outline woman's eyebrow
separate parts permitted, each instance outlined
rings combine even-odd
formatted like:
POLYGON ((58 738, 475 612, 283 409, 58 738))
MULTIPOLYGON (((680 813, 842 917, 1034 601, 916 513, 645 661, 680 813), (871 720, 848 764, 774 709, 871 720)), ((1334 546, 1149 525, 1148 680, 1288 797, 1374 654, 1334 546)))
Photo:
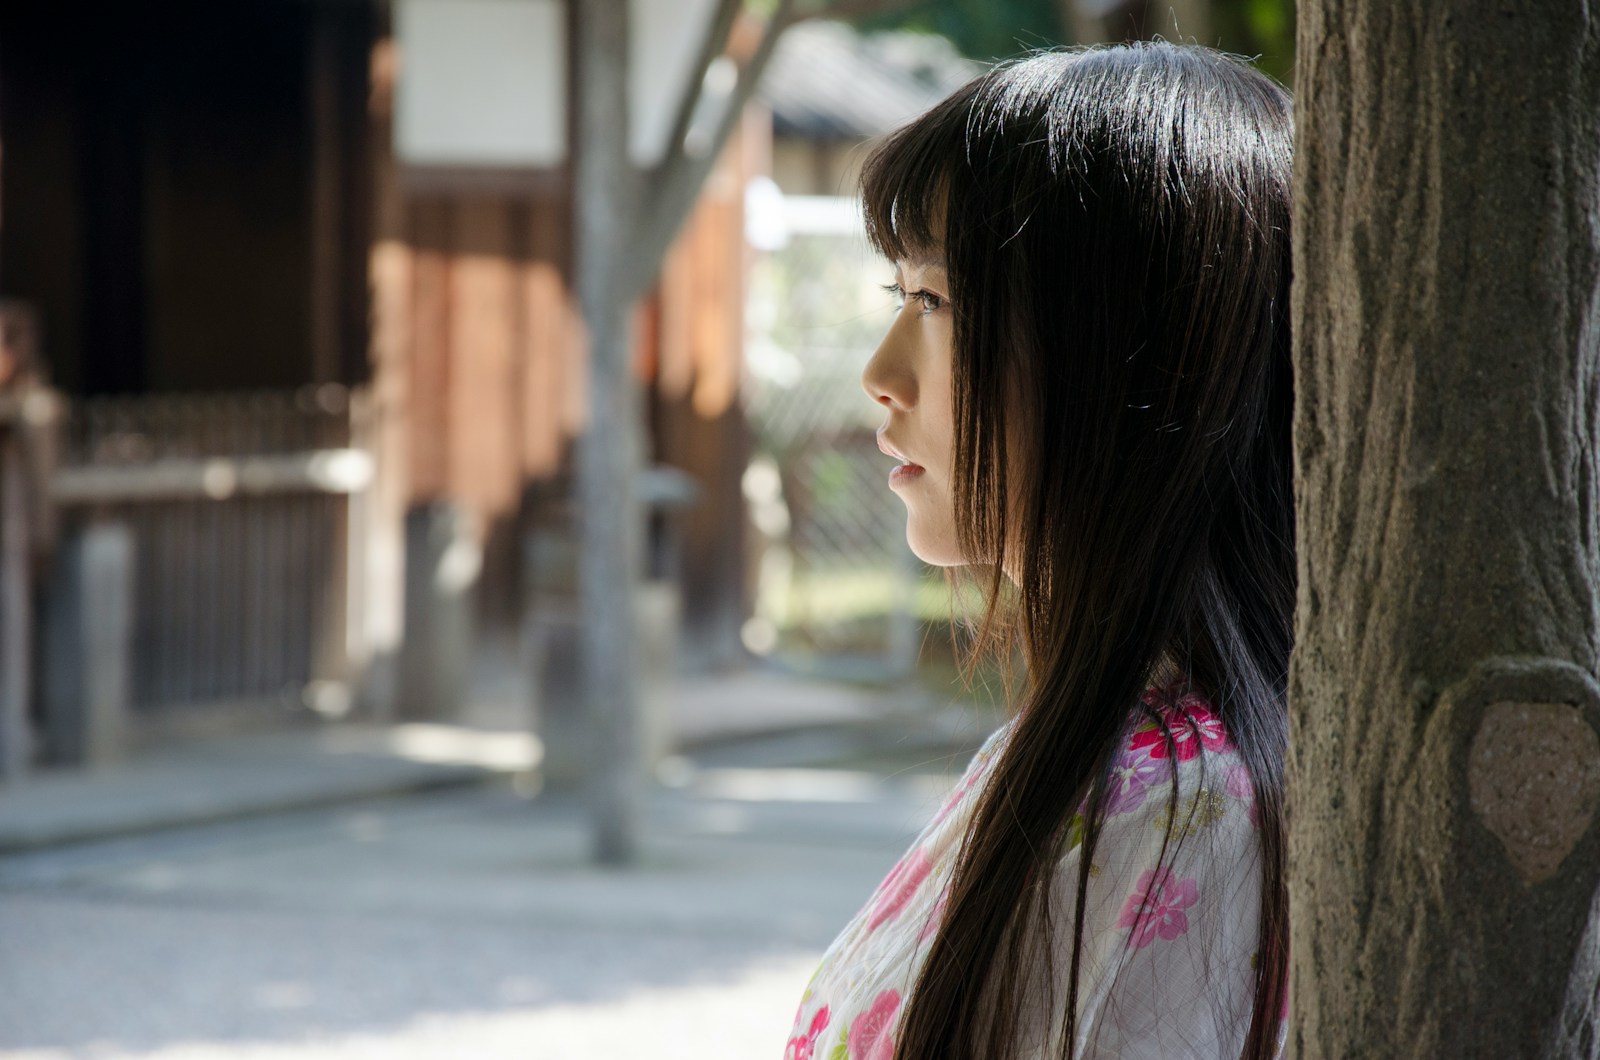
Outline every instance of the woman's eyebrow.
POLYGON ((936 271, 942 275, 947 275, 947 269, 943 258, 930 255, 925 256, 909 256, 896 264, 897 273, 901 271, 901 267, 905 266, 918 273, 926 273, 930 271, 936 271))

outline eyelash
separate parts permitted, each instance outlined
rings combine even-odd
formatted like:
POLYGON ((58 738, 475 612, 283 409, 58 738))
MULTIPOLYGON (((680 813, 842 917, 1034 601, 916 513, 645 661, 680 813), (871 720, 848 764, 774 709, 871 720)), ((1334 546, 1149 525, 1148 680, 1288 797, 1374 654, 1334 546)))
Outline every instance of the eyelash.
POLYGON ((915 298, 921 300, 923 304, 922 314, 930 313, 948 304, 947 300, 940 296, 924 289, 907 292, 898 282, 882 285, 884 290, 897 299, 897 305, 903 306, 908 298, 915 298))

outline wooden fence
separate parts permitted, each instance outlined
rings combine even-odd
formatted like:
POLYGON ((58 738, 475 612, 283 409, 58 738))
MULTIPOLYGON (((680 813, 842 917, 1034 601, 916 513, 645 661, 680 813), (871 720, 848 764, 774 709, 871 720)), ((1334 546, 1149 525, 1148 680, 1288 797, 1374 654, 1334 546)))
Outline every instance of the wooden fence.
MULTIPOLYGON (((364 395, 332 385, 290 392, 90 399, 72 406, 61 429, 59 466, 51 480, 51 500, 62 514, 63 542, 107 523, 125 528, 132 547, 127 704, 135 718, 245 704, 307 705, 337 712, 349 704, 353 633, 359 626, 363 506, 373 470, 364 395)), ((62 585, 46 591, 51 607, 74 607, 62 585)), ((74 638, 68 633, 61 651, 70 655, 74 638)), ((57 620, 50 629, 73 628, 57 620)))

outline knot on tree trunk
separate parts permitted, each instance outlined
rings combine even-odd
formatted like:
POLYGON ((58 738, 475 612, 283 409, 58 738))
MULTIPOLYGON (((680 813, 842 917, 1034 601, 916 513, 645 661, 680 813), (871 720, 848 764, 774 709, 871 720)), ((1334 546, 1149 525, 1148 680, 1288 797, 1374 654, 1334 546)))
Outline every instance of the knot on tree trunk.
POLYGON ((1586 670, 1557 659, 1494 659, 1480 665, 1445 696, 1453 711, 1465 711, 1460 731, 1471 736, 1465 765, 1468 792, 1472 813, 1497 840, 1526 887, 1553 878, 1592 825, 1600 797, 1600 686, 1586 670))

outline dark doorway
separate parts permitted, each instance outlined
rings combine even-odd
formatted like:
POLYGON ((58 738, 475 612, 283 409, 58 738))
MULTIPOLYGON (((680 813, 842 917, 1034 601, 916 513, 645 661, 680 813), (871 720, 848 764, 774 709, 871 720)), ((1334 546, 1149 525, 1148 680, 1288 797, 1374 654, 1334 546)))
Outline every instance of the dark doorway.
POLYGON ((39 312, 46 360, 58 386, 79 394, 287 388, 311 382, 355 382, 364 360, 364 93, 371 15, 366 5, 259 0, 255 2, 73 6, 45 0, 20 0, 0 10, 0 296, 26 300, 39 312))

